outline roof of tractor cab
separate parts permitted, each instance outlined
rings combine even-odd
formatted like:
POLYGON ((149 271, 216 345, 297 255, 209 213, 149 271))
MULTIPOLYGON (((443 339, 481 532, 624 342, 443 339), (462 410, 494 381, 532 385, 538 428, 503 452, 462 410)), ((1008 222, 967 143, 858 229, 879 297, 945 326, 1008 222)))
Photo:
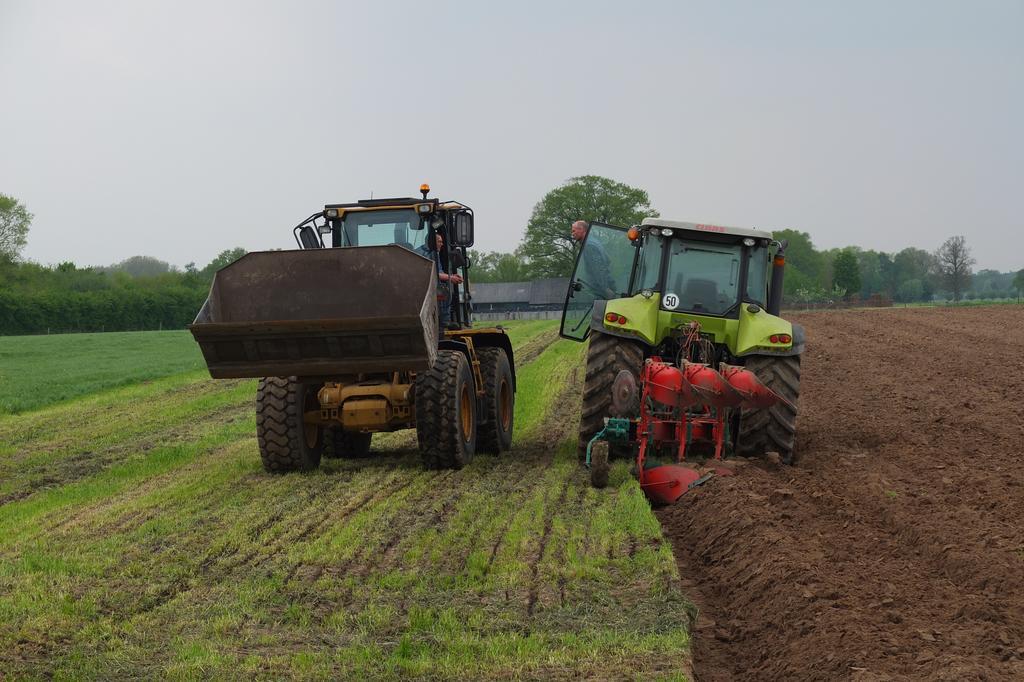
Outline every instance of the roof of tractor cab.
POLYGON ((705 232, 771 240, 774 236, 769 232, 765 231, 705 224, 667 220, 659 218, 645 218, 642 222, 642 226, 666 228, 699 232, 705 232))
POLYGON ((427 198, 399 197, 397 198, 363 199, 356 202, 327 204, 325 208, 363 209, 382 208, 392 208, 413 207, 423 204, 434 204, 443 210, 463 208, 469 208, 463 203, 450 200, 444 201, 434 198, 427 198))

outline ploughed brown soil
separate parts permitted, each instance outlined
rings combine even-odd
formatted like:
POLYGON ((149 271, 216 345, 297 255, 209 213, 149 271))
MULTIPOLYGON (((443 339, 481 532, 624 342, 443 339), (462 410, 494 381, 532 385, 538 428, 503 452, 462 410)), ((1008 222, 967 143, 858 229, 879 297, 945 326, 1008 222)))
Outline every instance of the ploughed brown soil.
POLYGON ((692 640, 696 680, 743 679, 837 679, 1024 680, 1024 306, 997 306, 984 308, 846 311, 798 315, 810 339, 803 363, 796 465, 788 468, 763 461, 742 463, 736 477, 715 479, 657 513, 675 551, 685 588, 702 610, 692 640))

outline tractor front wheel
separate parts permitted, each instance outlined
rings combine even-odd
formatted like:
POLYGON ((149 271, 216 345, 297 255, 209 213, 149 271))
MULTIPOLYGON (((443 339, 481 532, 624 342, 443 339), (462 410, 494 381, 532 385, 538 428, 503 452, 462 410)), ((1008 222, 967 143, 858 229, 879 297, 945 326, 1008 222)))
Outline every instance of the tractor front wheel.
POLYGON ((511 449, 513 434, 514 403, 515 399, 512 374, 508 356, 503 348, 493 347, 485 347, 477 349, 483 383, 483 410, 479 416, 478 433, 478 451, 497 454, 511 449))
POLYGON ((779 402, 769 408, 741 410, 736 453, 745 457, 758 457, 772 451, 778 452, 783 462, 788 464, 792 462, 795 442, 797 411, 800 388, 801 359, 799 355, 785 357, 763 356, 751 356, 746 359, 745 368, 755 374, 760 381, 790 403, 779 402))
POLYGON ((272 473, 283 473, 296 470, 311 470, 319 467, 324 443, 324 430, 320 425, 307 423, 304 419, 305 412, 319 409, 317 395, 320 384, 300 382, 296 377, 266 377, 259 381, 256 402, 256 420, 258 441, 262 462, 265 470, 272 473))
MULTIPOLYGON (((613 384, 621 371, 631 372, 637 386, 644 359, 643 347, 631 340, 593 331, 590 337, 587 355, 585 382, 583 390, 582 407, 579 430, 578 456, 583 460, 587 446, 593 436, 604 428, 604 418, 609 417, 635 417, 635 414, 614 414, 612 402, 613 384)), ((629 454, 618 452, 619 448, 613 448, 613 454, 629 454)))
POLYGON ((417 375, 415 385, 415 402, 416 424, 419 449, 425 466, 430 469, 452 468, 459 469, 471 461, 475 452, 477 439, 476 394, 473 376, 468 360, 462 352, 450 350, 440 350, 432 368, 417 375))

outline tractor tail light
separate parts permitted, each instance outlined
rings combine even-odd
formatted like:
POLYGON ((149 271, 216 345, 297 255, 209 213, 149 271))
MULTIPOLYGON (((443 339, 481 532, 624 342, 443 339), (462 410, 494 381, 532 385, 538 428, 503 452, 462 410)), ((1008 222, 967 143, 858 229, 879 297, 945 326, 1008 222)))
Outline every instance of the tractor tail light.
POLYGON ((622 315, 617 315, 617 320, 618 324, 624 324, 628 321, 626 317, 622 315))
POLYGON ((771 335, 770 338, 770 342, 774 344, 780 343, 780 339, 779 335, 771 335))
POLYGON ((791 335, 786 334, 780 334, 779 337, 780 342, 784 344, 787 344, 791 343, 792 339, 791 335))
POLYGON ((616 322, 618 316, 614 313, 609 313, 605 315, 605 320, 608 322, 616 322))

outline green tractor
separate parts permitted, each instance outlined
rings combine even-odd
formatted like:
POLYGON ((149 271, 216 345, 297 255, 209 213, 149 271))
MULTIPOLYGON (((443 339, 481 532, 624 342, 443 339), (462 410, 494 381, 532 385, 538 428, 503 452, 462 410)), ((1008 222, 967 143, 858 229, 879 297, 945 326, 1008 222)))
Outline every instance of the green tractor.
MULTIPOLYGON (((620 433, 618 439, 608 439, 612 452, 633 453, 647 438, 658 439, 682 460, 684 448, 702 439, 719 442, 715 457, 724 449, 746 457, 774 451, 788 464, 793 457, 804 329, 779 317, 783 281, 785 244, 775 240, 770 232, 648 218, 638 226, 626 228, 592 222, 577 255, 561 321, 561 336, 581 342, 589 338, 579 435, 580 454, 589 457, 589 446, 606 432, 620 433), (701 389, 700 379, 674 379, 691 397, 690 403, 670 405, 649 401, 645 383, 667 364, 678 375, 701 367, 713 382, 701 389), (645 422, 641 417, 643 402, 661 407, 645 422), (656 424, 673 420, 682 426, 675 431, 656 424), (749 392, 746 384, 759 384, 761 399, 749 392), (653 360, 661 363, 647 374, 653 360)), ((657 393, 665 382, 648 387, 657 393)))

